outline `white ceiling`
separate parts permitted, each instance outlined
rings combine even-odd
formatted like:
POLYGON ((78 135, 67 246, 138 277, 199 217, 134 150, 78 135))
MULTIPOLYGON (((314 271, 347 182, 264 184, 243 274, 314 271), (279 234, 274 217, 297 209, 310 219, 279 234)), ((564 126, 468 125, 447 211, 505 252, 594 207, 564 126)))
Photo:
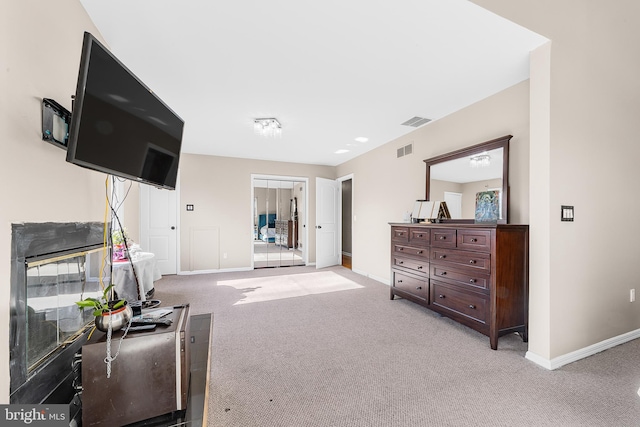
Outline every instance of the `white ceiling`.
POLYGON ((80 0, 109 46, 110 50, 185 121, 183 152, 326 165, 337 165, 416 129, 400 124, 415 116, 438 119, 529 78, 529 52, 547 40, 466 0, 418 0, 372 1, 361 0, 309 2, 289 0, 258 1, 168 0, 80 0), (254 134, 253 118, 276 117, 282 124, 282 138, 269 140, 254 134), (356 137, 370 138, 366 143, 355 142, 356 137), (342 148, 350 152, 334 154, 342 148))

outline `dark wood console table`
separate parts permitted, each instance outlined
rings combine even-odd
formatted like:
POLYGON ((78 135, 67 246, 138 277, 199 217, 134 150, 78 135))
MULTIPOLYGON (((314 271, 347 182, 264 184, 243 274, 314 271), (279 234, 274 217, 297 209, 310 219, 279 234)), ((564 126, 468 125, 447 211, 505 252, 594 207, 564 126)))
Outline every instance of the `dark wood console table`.
MULTIPOLYGON (((130 348, 133 343, 151 332, 138 332, 126 337, 123 342, 121 354, 113 363, 115 368, 115 364, 120 364, 119 368, 112 370, 112 377, 104 381, 119 382, 123 384, 124 390, 113 389, 125 394, 112 401, 129 401, 127 408, 131 415, 119 415, 123 420, 128 417, 140 420, 127 424, 129 426, 160 426, 164 427, 180 425, 199 426, 207 426, 210 359, 210 351, 213 322, 213 313, 189 316, 188 328, 185 338, 188 343, 189 371, 189 383, 185 409, 172 411, 145 420, 140 416, 158 411, 157 407, 152 410, 145 408, 147 404, 146 400, 140 398, 140 384, 144 384, 143 376, 157 375, 170 369, 170 365, 162 366, 156 366, 157 372, 134 372, 130 369, 126 369, 123 365, 129 361, 134 371, 140 364, 131 363, 132 356, 142 360, 155 350, 150 348, 141 349, 138 355, 131 353, 127 356, 125 349, 128 343, 130 348), (121 378, 117 378, 118 369, 126 375, 121 378), (127 377, 137 379, 132 383, 127 377)), ((113 354, 117 350, 120 333, 114 333, 113 348, 113 354)), ((95 420, 88 422, 92 425, 109 425, 109 421, 95 420)), ((148 390, 149 395, 157 394, 159 390, 148 390)), ((164 360, 161 356, 155 355, 154 360, 164 360)), ((87 395, 83 400, 83 406, 91 401, 85 402, 87 395)), ((87 419, 85 414, 82 425, 87 419)), ((156 401, 161 404, 162 398, 156 401)), ((84 382, 88 379, 83 377, 84 382)), ((105 383, 102 379, 97 380, 105 383)))

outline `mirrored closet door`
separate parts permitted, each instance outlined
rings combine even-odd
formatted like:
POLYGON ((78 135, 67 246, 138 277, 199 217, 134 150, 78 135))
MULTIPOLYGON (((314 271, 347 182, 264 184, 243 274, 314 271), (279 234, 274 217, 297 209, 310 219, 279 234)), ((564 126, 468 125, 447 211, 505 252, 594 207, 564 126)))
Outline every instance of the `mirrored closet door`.
POLYGON ((300 265, 305 265, 306 237, 305 229, 306 215, 304 211, 306 204, 306 182, 302 180, 280 178, 276 179, 265 177, 253 177, 253 199, 253 242, 254 268, 278 267, 300 265))

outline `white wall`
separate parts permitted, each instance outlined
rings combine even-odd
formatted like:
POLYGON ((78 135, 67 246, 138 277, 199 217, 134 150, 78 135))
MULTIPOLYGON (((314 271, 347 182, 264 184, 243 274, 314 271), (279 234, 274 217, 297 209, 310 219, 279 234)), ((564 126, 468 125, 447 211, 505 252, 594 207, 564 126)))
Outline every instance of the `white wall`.
MULTIPOLYGON (((0 294, 0 324, 9 325, 11 222, 39 222, 102 221, 104 216, 105 175, 78 167, 65 161, 66 152, 41 140, 41 99, 45 97, 54 99, 70 110, 71 98, 75 91, 83 33, 85 29, 100 37, 78 0, 55 1, 20 0, 3 2, 0 23, 0 127, 2 134, 0 141, 0 177, 3 184, 0 188, 0 294)), ((9 327, 0 327, 0 397, 0 403, 9 403, 9 327)))
POLYGON ((337 176, 353 174, 353 214, 356 219, 353 223, 353 243, 352 264, 354 270, 388 283, 390 274, 389 260, 390 230, 387 222, 402 221, 404 212, 412 210, 414 201, 425 197, 425 181, 426 167, 423 160, 458 149, 507 135, 513 135, 510 145, 510 172, 511 200, 509 213, 512 223, 528 223, 528 206, 529 98, 529 84, 525 81, 504 91, 439 120, 430 123, 398 139, 337 167, 337 176), (396 149, 413 142, 413 154, 396 159, 396 149))
MULTIPOLYGON (((309 240, 305 247, 309 254, 309 262, 315 263, 315 177, 335 179, 335 167, 199 155, 186 154, 181 157, 180 180, 181 232, 180 236, 181 260, 181 271, 194 270, 191 261, 200 252, 208 250, 206 246, 193 246, 191 239, 191 230, 204 227, 217 227, 220 231, 217 252, 218 259, 209 261, 216 264, 218 269, 245 269, 251 266, 253 234, 252 223, 251 174, 300 177, 308 177, 309 184, 305 195, 308 199, 308 222, 305 227, 299 221, 300 233, 308 232, 309 240), (185 204, 194 204, 194 211, 190 212, 184 210, 185 204)), ((287 198, 283 209, 288 215, 289 203, 287 198)), ((304 214, 304 206, 299 206, 299 212, 304 214)))
POLYGON ((637 140, 640 130, 640 56, 636 54, 640 31, 637 20, 640 15, 640 2, 633 0, 619 0, 615 2, 534 0, 511 2, 500 0, 473 0, 478 4, 549 38, 552 42, 532 57, 532 79, 536 93, 532 98, 531 147, 532 216, 531 227, 531 287, 535 297, 532 301, 530 322, 534 328, 529 351, 549 360, 632 331, 640 332, 640 302, 629 303, 630 288, 639 288, 636 240, 640 230, 640 200, 632 196, 640 179, 640 170, 636 165, 640 150, 637 140), (560 222, 560 205, 575 205, 575 222, 560 222))

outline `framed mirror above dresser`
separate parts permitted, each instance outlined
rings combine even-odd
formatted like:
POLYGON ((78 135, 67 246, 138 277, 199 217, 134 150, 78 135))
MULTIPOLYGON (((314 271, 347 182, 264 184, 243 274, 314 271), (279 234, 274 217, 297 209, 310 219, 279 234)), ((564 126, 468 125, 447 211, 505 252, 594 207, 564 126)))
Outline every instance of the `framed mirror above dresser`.
POLYGON ((476 195, 481 192, 495 191, 499 199, 499 217, 496 223, 503 224, 508 224, 509 192, 509 142, 513 136, 508 135, 424 160, 426 167, 426 200, 446 201, 452 219, 444 219, 443 222, 460 223, 474 223, 475 217, 476 195))

